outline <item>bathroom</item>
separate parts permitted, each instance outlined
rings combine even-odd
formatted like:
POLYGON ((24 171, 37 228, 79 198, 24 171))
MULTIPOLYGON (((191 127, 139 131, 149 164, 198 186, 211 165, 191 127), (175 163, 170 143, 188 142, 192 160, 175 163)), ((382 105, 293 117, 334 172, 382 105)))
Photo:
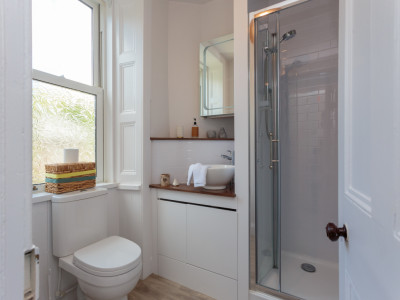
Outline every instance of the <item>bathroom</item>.
MULTIPOLYGON (((106 190, 104 227, 106 236, 121 236, 140 246, 142 267, 140 275, 143 280, 157 274, 193 291, 215 299, 368 299, 398 299, 400 292, 397 280, 400 275, 400 263, 396 254, 400 249, 400 193, 397 183, 400 178, 399 105, 397 101, 400 63, 399 57, 400 5, 397 1, 322 0, 247 0, 112 0, 101 2, 99 27, 101 31, 98 76, 93 78, 105 91, 96 95, 102 99, 102 122, 96 124, 103 132, 96 138, 104 146, 98 148, 97 187, 106 190), (200 116, 202 87, 199 64, 200 43, 234 33, 234 113, 220 118, 200 116), (234 151, 234 194, 228 197, 205 192, 198 194, 158 188, 161 174, 167 173, 185 187, 189 165, 195 163, 231 165, 234 151), (221 127, 226 132, 222 139, 207 140, 207 132, 214 131, 218 137, 221 127), (194 117, 199 129, 199 137, 191 140, 194 117), (183 139, 177 140, 177 128, 183 128, 183 139), (331 222, 342 228, 327 227, 331 222), (133 81, 135 90, 125 84, 133 81)), ((26 1, 11 1, 0 0, 0 15, 4 26, 0 26, 0 104, 0 222, 0 299, 20 299, 24 288, 24 253, 35 245, 40 249, 33 261, 40 256, 37 276, 30 276, 40 299, 82 299, 75 276, 58 267, 59 259, 53 255, 52 195, 41 192, 32 194, 32 80, 49 82, 49 77, 32 69, 32 39, 31 4, 26 1)))
MULTIPOLYGON (((117 66, 111 66, 121 78, 121 84, 107 81, 104 74, 103 86, 112 86, 112 97, 120 97, 117 91, 123 93, 123 101, 113 101, 108 97, 104 97, 103 112, 105 119, 102 125, 104 129, 104 164, 96 166, 98 187, 107 189, 107 235, 127 238, 140 246, 142 251, 143 279, 154 273, 170 279, 167 274, 160 274, 158 263, 157 241, 152 241, 157 237, 158 203, 157 189, 149 188, 149 184, 159 184, 161 174, 169 173, 171 184, 175 178, 181 186, 186 186, 189 165, 194 163, 231 165, 232 161, 221 156, 230 157, 229 151, 234 151, 234 118, 231 112, 219 118, 214 116, 210 118, 200 117, 199 59, 201 43, 233 33, 233 0, 206 2, 156 0, 142 3, 144 12, 143 35, 143 51, 143 90, 134 95, 130 89, 125 89, 127 82, 137 79, 136 86, 140 86, 140 76, 131 78, 132 71, 130 59, 136 59, 125 54, 132 46, 127 38, 123 44, 115 42, 128 50, 116 49, 115 53, 124 53, 114 57, 110 53, 114 51, 106 45, 107 55, 124 71, 119 71, 117 66), (199 129, 198 137, 191 139, 194 117, 199 129), (177 139, 177 127, 183 127, 183 139, 177 139), (216 138, 206 139, 209 130, 214 131, 216 138), (136 118, 143 109, 143 123, 136 118), (135 102, 143 92, 143 103, 135 102), (141 132, 142 138, 132 133, 133 129, 137 133, 141 132), (222 127, 225 133, 223 138, 220 132, 222 127), (113 124, 108 123, 107 118, 113 120, 113 124), (143 153, 138 153, 141 146, 143 153), (112 106, 112 110, 105 109, 112 106)), ((34 244, 39 247, 41 255, 40 266, 40 299, 59 299, 55 296, 65 293, 62 299, 75 299, 77 292, 76 278, 63 269, 59 272, 57 256, 53 255, 55 245, 52 233, 54 224, 51 197, 45 193, 38 193, 33 196, 32 217, 32 236, 34 244)), ((136 43, 140 43, 140 35, 135 35, 140 28, 127 27, 129 18, 138 18, 135 14, 140 1, 117 1, 111 4, 105 4, 104 13, 113 15, 114 40, 131 35, 137 37, 136 43)), ((233 207, 236 199, 230 197, 226 204, 220 205, 233 207)), ((34 80, 42 81, 41 73, 33 72, 34 80)), ((104 34, 108 34, 106 24, 100 24, 104 34)), ((35 60, 35 43, 33 43, 33 60, 35 60)), ((37 1, 32 1, 34 13, 37 1)), ((180 192, 187 197, 191 194, 180 192)), ((33 30, 36 23, 33 18, 33 30)), ((37 89, 34 84, 34 96, 37 89)), ((171 253, 167 257, 176 257, 171 253)), ((207 198, 200 194, 200 199, 207 198)), ((36 121, 35 110, 33 116, 36 121)), ((44 9, 43 2, 39 1, 44 9)))

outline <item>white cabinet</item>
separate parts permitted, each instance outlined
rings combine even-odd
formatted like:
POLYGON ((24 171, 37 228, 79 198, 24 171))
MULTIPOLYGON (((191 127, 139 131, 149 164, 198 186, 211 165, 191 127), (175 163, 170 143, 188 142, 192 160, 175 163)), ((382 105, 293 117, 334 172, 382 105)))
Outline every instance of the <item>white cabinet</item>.
POLYGON ((178 283, 191 289, 199 292, 218 300, 233 300, 237 299, 237 281, 233 279, 218 274, 192 265, 168 258, 162 255, 159 255, 159 275, 163 277, 178 283))
POLYGON ((237 212, 233 209, 224 209, 180 201, 170 201, 160 198, 157 202, 157 237, 158 271, 159 275, 217 299, 225 300, 232 300, 237 299, 237 212))
POLYGON ((191 264, 217 273, 232 278, 237 279, 237 213, 232 211, 192 205, 187 205, 187 262, 191 264))
POLYGON ((158 238, 158 253, 177 260, 186 261, 186 205, 181 204, 168 201, 157 201, 158 215, 158 226, 157 224, 158 232, 157 236, 158 238))

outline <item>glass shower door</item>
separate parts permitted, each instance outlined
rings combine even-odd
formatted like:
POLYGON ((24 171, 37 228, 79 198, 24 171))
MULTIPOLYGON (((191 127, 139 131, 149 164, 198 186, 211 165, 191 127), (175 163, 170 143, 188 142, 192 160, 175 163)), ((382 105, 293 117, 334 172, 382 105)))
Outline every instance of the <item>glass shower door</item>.
POLYGON ((256 201, 255 205, 256 239, 256 280, 257 284, 274 289, 279 290, 279 269, 280 263, 278 197, 279 173, 277 161, 278 122, 277 105, 278 88, 276 72, 278 54, 274 49, 277 43, 276 34, 276 19, 272 17, 261 21, 256 24, 256 40, 255 55, 257 62, 255 66, 256 79, 255 86, 255 102, 256 108, 255 123, 255 174, 256 188, 255 193, 256 201))
POLYGON ((325 223, 337 220, 337 88, 338 62, 337 49, 338 27, 338 2, 330 0, 306 1, 298 0, 290 5, 274 6, 269 10, 256 12, 253 19, 254 39, 250 45, 253 77, 250 94, 254 122, 252 130, 254 153, 251 160, 254 173, 251 202, 251 224, 254 228, 254 243, 250 243, 253 257, 251 288, 262 292, 276 294, 285 299, 338 300, 338 249, 325 236, 325 223))

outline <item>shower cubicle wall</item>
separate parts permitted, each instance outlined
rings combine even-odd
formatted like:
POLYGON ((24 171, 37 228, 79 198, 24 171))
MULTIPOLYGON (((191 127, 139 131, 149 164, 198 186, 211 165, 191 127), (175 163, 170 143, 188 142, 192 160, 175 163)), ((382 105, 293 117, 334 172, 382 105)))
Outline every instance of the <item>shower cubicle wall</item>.
POLYGON ((326 238, 325 227, 328 222, 336 222, 338 214, 337 199, 337 96, 338 74, 338 0, 298 1, 284 1, 291 4, 281 8, 278 4, 250 14, 250 61, 252 128, 252 150, 251 241, 251 288, 262 292, 276 294, 288 298, 318 299, 331 300, 338 299, 338 246, 326 238))

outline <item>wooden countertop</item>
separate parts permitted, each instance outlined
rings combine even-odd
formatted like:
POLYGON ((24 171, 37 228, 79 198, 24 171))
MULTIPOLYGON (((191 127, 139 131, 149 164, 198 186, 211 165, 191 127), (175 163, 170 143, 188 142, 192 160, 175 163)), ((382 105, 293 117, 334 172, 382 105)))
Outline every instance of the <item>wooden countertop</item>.
POLYGON ((163 187, 159 184, 150 184, 149 187, 152 188, 176 191, 204 194, 217 196, 228 197, 232 197, 232 198, 236 197, 236 196, 235 192, 233 187, 233 189, 228 188, 223 190, 208 190, 201 187, 195 187, 192 185, 188 186, 185 184, 180 184, 179 186, 175 186, 171 185, 166 187, 163 187))

